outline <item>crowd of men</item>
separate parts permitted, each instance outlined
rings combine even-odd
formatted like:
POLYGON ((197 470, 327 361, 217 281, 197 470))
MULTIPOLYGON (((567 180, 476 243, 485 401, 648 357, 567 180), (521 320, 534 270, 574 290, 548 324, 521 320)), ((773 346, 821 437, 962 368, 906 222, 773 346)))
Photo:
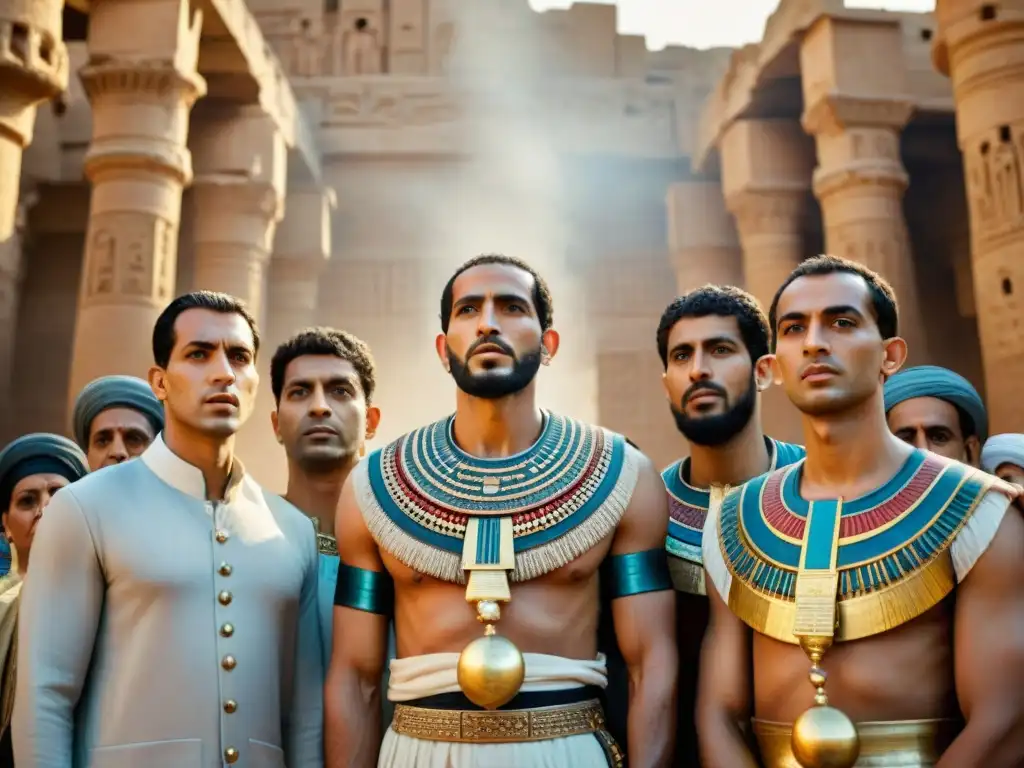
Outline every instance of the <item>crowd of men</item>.
POLYGON ((305 328, 272 353, 273 429, 287 456, 288 484, 283 498, 262 489, 235 456, 235 435, 254 411, 261 334, 246 306, 231 296, 201 291, 175 298, 155 323, 149 381, 121 375, 97 379, 74 402, 72 439, 56 434, 27 434, 0 450, 0 499, 8 572, 0 582, 0 764, 27 768, 371 768, 590 768, 601 766, 1012 768, 1024 764, 1024 435, 991 433, 982 398, 964 377, 934 365, 906 369, 896 298, 884 279, 856 263, 824 255, 804 262, 781 284, 768 311, 738 287, 705 285, 666 307, 655 335, 671 417, 688 444, 688 456, 660 471, 622 435, 545 410, 536 395, 537 376, 560 350, 552 297, 542 277, 521 259, 487 254, 461 265, 441 293, 437 357, 456 383, 456 411, 366 455, 382 415, 374 400, 377 370, 367 344, 340 329, 305 328), (761 392, 779 384, 800 413, 805 445, 776 441, 761 429, 761 392))

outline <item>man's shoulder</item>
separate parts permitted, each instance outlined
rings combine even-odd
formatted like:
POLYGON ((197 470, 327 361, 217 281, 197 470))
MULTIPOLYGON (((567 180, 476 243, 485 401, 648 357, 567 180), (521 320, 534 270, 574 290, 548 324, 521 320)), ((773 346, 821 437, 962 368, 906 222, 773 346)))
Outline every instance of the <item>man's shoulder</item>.
POLYGON ((94 471, 63 489, 62 492, 73 498, 83 509, 96 507, 107 508, 123 497, 126 491, 157 478, 141 459, 135 459, 94 471))

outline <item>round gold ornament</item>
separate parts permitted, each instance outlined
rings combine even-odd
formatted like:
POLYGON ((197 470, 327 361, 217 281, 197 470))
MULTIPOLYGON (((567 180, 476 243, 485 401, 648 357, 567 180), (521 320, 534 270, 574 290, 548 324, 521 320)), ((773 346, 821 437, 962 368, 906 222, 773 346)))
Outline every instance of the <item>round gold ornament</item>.
POLYGON ((475 704, 486 709, 496 709, 511 700, 519 691, 525 676, 525 660, 516 645, 506 638, 497 634, 493 625, 489 623, 485 629, 485 635, 469 643, 460 654, 457 666, 457 677, 460 688, 469 700, 475 704))
POLYGON ((791 740, 794 757, 803 768, 852 768, 858 759, 860 748, 859 737, 854 723, 841 711, 825 704, 820 704, 804 712, 794 723, 791 740))

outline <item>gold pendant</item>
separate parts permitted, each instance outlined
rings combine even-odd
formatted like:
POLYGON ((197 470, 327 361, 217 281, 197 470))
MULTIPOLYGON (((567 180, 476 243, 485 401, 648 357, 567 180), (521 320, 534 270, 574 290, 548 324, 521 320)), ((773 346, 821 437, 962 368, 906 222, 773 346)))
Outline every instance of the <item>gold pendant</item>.
MULTIPOLYGON (((521 652, 508 638, 498 635, 495 626, 501 615, 500 603, 510 601, 511 597, 508 574, 515 566, 511 517, 481 519, 471 517, 464 542, 463 565, 467 572, 466 601, 476 604, 477 620, 485 625, 485 635, 469 643, 460 654, 457 666, 457 678, 464 695, 475 704, 486 709, 496 709, 509 701, 519 692, 525 677, 525 661, 521 652)), ((497 479, 493 485, 497 492, 497 479)))
POLYGON ((859 736, 854 723, 845 713, 829 705, 825 689, 827 675, 820 665, 825 652, 831 644, 831 638, 807 638, 801 638, 801 646, 812 662, 809 679, 816 690, 815 706, 804 712, 794 723, 791 739, 791 744, 794 756, 803 768, 853 768, 859 756, 860 747, 859 736))
POLYGON ((512 641, 507 638, 497 634, 494 624, 500 617, 500 608, 497 602, 485 600, 478 603, 478 620, 486 624, 484 636, 470 642, 460 654, 457 667, 457 677, 459 685, 466 697, 475 704, 489 710, 496 709, 511 700, 519 692, 525 677, 525 662, 522 654, 512 641))
POLYGON ((827 675, 821 665, 823 657, 832 644, 837 624, 836 602, 838 585, 837 557, 842 505, 842 498, 833 507, 827 503, 811 503, 795 588, 795 611, 793 632, 812 665, 808 678, 815 689, 814 706, 802 714, 794 723, 791 739, 793 755, 802 768, 853 768, 859 756, 860 744, 856 726, 846 714, 830 706, 825 691, 827 675), (808 547, 813 535, 819 551, 810 552, 808 547), (830 551, 821 551, 823 543, 831 543, 830 551))

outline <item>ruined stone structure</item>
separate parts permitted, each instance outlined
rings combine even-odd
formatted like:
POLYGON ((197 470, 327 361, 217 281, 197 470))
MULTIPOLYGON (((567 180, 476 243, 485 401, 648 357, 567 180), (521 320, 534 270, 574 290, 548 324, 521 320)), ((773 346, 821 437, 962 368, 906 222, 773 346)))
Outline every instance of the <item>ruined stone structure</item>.
MULTIPOLYGON (((1024 430, 1024 410, 1012 397, 1014 382, 1024 374, 1024 318, 1017 294, 1024 286, 1024 143, 1024 0, 940 0, 936 16, 847 10, 839 0, 783 0, 759 43, 741 49, 648 51, 641 38, 616 34, 615 6, 580 4, 537 15, 523 0, 211 0, 198 10, 183 0, 33 0, 14 0, 0 8, 0 440, 28 430, 67 431, 68 402, 91 377, 114 372, 146 375, 152 322, 171 296, 196 287, 224 290, 247 299, 264 328, 264 378, 273 346, 301 326, 322 322, 351 330, 371 343, 378 361, 382 441, 452 408, 452 386, 432 354, 439 294, 453 266, 475 253, 498 250, 523 255, 550 278, 564 348, 541 382, 548 405, 625 432, 660 464, 682 451, 661 391, 653 334, 659 313, 676 293, 709 281, 742 284, 768 304, 782 276, 803 258, 826 248, 879 269, 898 287, 914 359, 952 366, 986 389, 997 430, 1024 430)), ((239 445, 246 464, 271 487, 281 488, 285 465, 269 429, 270 387, 266 379, 256 415, 239 445)), ((793 413, 778 390, 769 394, 768 427, 778 438, 800 437, 793 413)))

